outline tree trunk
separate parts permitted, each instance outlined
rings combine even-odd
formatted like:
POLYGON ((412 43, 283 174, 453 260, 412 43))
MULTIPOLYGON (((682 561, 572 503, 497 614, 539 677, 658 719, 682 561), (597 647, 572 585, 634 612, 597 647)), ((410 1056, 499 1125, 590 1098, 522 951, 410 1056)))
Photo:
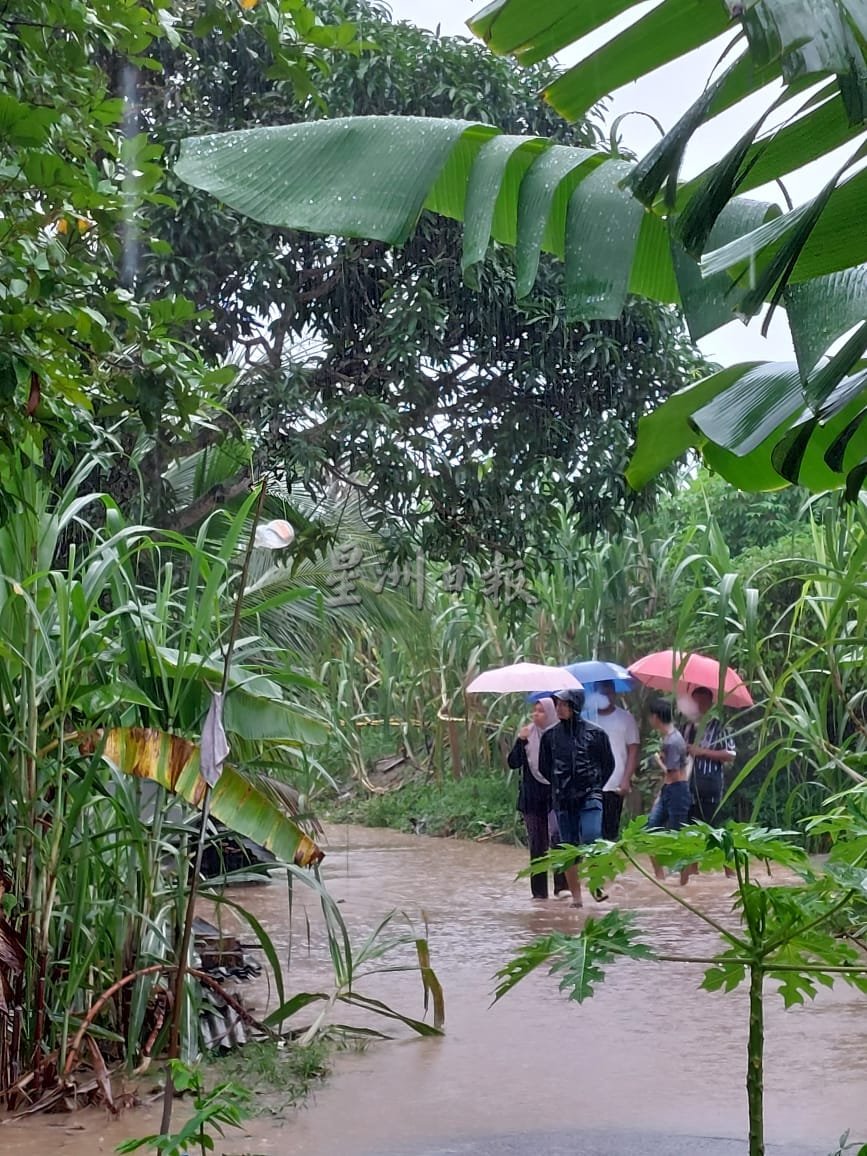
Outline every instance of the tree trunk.
POLYGON ((746 1084, 748 1099, 749 1127, 749 1156, 765 1156, 763 1116, 763 1064, 764 1030, 763 985, 764 969, 756 963, 750 969, 748 1059, 746 1084))

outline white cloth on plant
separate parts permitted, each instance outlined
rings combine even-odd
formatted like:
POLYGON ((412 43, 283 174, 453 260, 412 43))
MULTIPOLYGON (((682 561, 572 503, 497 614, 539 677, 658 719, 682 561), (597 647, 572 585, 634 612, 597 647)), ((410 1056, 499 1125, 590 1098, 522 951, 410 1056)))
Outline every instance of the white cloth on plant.
POLYGON ((223 694, 214 691, 202 731, 200 750, 200 772, 209 786, 214 787, 220 778, 224 764, 229 754, 229 746, 223 725, 223 694))

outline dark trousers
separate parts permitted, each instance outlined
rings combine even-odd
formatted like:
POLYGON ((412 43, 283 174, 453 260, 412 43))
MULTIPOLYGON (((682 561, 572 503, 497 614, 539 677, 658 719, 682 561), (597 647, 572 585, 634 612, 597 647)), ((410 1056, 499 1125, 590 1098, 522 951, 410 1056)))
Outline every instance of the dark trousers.
POLYGON ((691 804, 689 818, 690 823, 702 821, 712 825, 716 820, 716 813, 720 807, 721 796, 717 793, 698 793, 693 791, 691 798, 691 804))
MULTIPOLYGON (((528 837, 530 860, 536 859, 546 855, 550 849, 548 815, 524 814, 524 818, 528 837)), ((531 892, 533 897, 544 899, 548 898, 548 872, 541 872, 530 876, 531 892)), ((555 873, 554 878, 554 885, 555 893, 567 889, 566 877, 561 873, 555 873)))
POLYGON ((615 791, 607 790, 602 793, 603 806, 602 833, 603 839, 613 842, 618 841, 624 797, 615 791))

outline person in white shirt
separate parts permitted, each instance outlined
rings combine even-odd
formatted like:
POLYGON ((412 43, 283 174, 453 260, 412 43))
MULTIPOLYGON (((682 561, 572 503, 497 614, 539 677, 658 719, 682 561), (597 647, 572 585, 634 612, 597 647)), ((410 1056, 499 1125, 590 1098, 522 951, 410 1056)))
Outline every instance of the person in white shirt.
POLYGON ((608 734, 615 762, 615 768, 603 787, 603 808, 602 837, 608 841, 618 840, 623 802, 632 789, 632 782, 638 763, 640 748, 640 738, 638 724, 630 712, 617 705, 615 688, 613 682, 601 682, 596 684, 595 689, 600 698, 594 722, 608 734))

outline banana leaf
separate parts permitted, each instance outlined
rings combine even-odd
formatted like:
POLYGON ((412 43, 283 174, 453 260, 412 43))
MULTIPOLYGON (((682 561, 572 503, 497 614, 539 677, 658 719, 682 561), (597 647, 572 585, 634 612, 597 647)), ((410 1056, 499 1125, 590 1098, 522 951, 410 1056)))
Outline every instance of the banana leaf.
MULTIPOLYGON (((271 851, 280 861, 307 868, 322 860, 324 853, 270 797, 231 766, 225 766, 211 796, 211 814, 220 822, 271 851)), ((188 740, 153 728, 114 728, 103 735, 103 757, 123 773, 155 782, 200 809, 207 785, 199 770, 199 746, 188 740)))
MULTIPOLYGON (((726 477, 741 485, 746 474, 763 485, 825 477, 841 455, 836 431, 829 449, 822 406, 851 372, 863 348, 858 337, 825 366, 820 355, 850 324, 867 316, 867 285, 851 268, 867 261, 867 172, 858 169, 864 150, 856 150, 812 201, 780 215, 777 205, 749 203, 734 195, 821 158, 860 133, 867 117, 867 20, 863 3, 828 0, 761 0, 731 7, 718 0, 663 0, 648 12, 638 11, 638 0, 492 0, 469 24, 494 52, 516 56, 524 65, 539 62, 596 33, 602 46, 552 80, 543 95, 566 118, 582 117, 607 93, 733 31, 723 55, 726 65, 645 162, 636 166, 599 151, 571 149, 540 138, 505 137, 492 125, 420 118, 364 117, 260 128, 183 141, 176 175, 264 224, 402 244, 426 209, 466 223, 465 276, 474 284, 490 239, 516 247, 519 297, 531 293, 542 249, 565 260, 565 294, 571 319, 616 317, 627 292, 684 307, 693 335, 705 334, 734 317, 756 315, 766 303, 792 303, 803 399, 788 366, 773 366, 692 415, 666 443, 701 445, 726 477), (681 159, 694 131, 775 81, 782 81, 740 142, 696 181, 677 186, 681 159), (768 131, 768 115, 784 108, 789 117, 768 131), (822 454, 806 453, 811 422, 822 454), (615 28, 613 22, 634 10, 639 18, 615 28), (647 211, 632 205, 627 190, 636 190, 647 211)), ((640 477, 653 457, 639 439, 638 459, 629 474, 640 477)), ((860 476, 856 461, 846 475, 847 493, 860 476)), ((863 440, 846 436, 846 462, 863 440)))

